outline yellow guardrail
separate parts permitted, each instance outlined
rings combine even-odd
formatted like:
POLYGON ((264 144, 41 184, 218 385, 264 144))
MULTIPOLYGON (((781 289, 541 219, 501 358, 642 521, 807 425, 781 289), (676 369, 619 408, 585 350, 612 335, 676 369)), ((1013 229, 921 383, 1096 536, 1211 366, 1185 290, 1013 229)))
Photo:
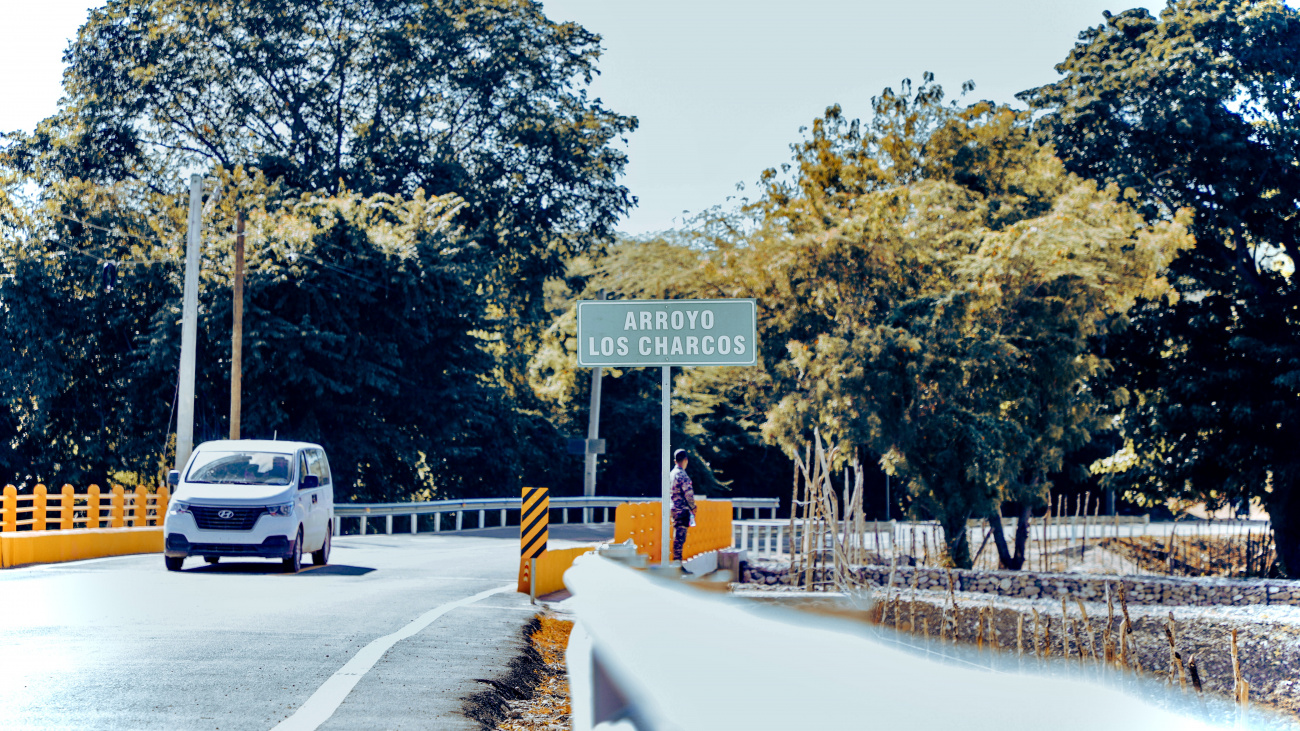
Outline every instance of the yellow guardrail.
MULTIPOLYGON (((682 554, 684 560, 711 551, 732 547, 732 505, 730 501, 712 500, 697 500, 696 525, 688 530, 682 554)), ((615 517, 615 544, 633 540, 638 552, 648 556, 651 562, 660 562, 661 502, 628 503, 617 507, 615 517)))
MULTIPOLYGON (((686 543, 683 548, 683 558, 688 559, 707 552, 732 547, 732 505, 730 501, 698 500, 697 504, 696 525, 688 530, 686 543)), ((623 503, 615 509, 615 544, 631 540, 637 546, 637 552, 648 556, 651 562, 659 562, 660 502, 623 503)), ((572 548, 548 550, 536 558, 536 577, 532 577, 528 560, 521 561, 518 579, 518 592, 529 593, 531 581, 534 595, 541 596, 565 589, 563 576, 578 556, 596 550, 596 544, 572 548)))
POLYGON ((90 485, 84 493, 78 493, 71 485, 65 484, 60 491, 52 493, 42 484, 37 484, 29 494, 19 494, 14 485, 5 485, 0 503, 0 567, 65 561, 135 553, 159 552, 163 549, 162 522, 169 500, 169 492, 165 485, 152 494, 143 486, 129 492, 119 485, 105 493, 98 485, 90 485))

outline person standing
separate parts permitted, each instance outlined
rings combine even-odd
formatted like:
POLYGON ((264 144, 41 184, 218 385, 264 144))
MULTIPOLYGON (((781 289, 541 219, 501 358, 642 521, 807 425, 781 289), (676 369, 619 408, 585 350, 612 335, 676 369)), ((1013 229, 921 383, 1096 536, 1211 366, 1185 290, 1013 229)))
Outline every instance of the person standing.
POLYGON ((686 471, 688 460, 686 450, 678 449, 674 454, 675 467, 670 474, 671 517, 674 528, 674 537, 672 551, 672 559, 680 563, 688 528, 694 524, 694 517, 696 510, 692 482, 686 471))

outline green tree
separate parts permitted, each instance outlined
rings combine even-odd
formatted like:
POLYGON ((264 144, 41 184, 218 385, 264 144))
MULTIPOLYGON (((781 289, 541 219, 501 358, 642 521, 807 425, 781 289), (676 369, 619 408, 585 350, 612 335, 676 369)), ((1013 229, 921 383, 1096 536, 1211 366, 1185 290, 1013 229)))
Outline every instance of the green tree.
POLYGON ((1300 96, 1300 12, 1272 0, 1177 0, 1155 18, 1141 8, 1106 17, 1104 24, 1086 31, 1058 69, 1063 78, 1021 96, 1046 113, 1040 126, 1070 171, 1117 185, 1149 221, 1170 220, 1180 207, 1193 210, 1195 245, 1169 267, 1176 294, 1146 301, 1134 310, 1132 329, 1109 350, 1116 363, 1115 381, 1133 390, 1135 397, 1123 410, 1122 432, 1132 448, 1131 468, 1110 476, 1111 481, 1149 500, 1204 499, 1213 507, 1245 499, 1260 499, 1270 513, 1283 570, 1294 577, 1300 569, 1300 459, 1300 287, 1293 276, 1295 243, 1300 237, 1300 96))
MULTIPOLYGON (((538 463, 528 444, 544 449, 538 419, 500 420, 500 389, 481 376, 493 366, 480 338, 486 322, 485 304, 472 294, 483 269, 452 222, 462 201, 452 196, 399 198, 383 194, 289 195, 262 177, 218 170, 219 192, 206 206, 197 374, 196 439, 222 438, 227 430, 233 222, 238 209, 248 214, 243 421, 244 436, 268 438, 277 433, 320 442, 329 450, 339 478, 338 499, 397 500, 422 489, 439 495, 488 494, 512 488, 527 465, 538 463)), ((155 197, 150 217, 123 218, 124 207, 100 185, 57 189, 66 218, 38 216, 33 222, 39 235, 8 238, 0 284, 0 339, 14 357, 6 360, 0 390, 9 414, 21 424, 3 466, 18 478, 102 482, 110 471, 151 471, 170 464, 168 416, 174 403, 181 294, 181 246, 185 217, 184 195, 155 197), (110 292, 102 284, 101 267, 105 261, 121 261, 119 281, 110 292)))
POLYGON ((1001 562, 1012 569, 1023 563, 1029 509, 1045 504, 1050 475, 1061 469, 1064 454, 1085 444, 1102 425, 1089 380, 1109 367, 1095 348, 1095 341, 1123 323, 1122 315, 1137 296, 1161 291, 1157 273, 1188 240, 1179 222, 1149 226, 1109 191, 1072 176, 1029 133, 1028 115, 984 102, 963 107, 942 105, 942 91, 927 80, 914 94, 882 94, 869 125, 846 121, 836 107, 814 125, 809 139, 797 146, 793 177, 768 173, 768 196, 760 203, 769 231, 732 251, 732 267, 752 258, 760 269, 749 278, 770 313, 761 342, 779 400, 768 414, 767 433, 791 451, 816 427, 842 445, 882 454, 886 468, 904 477, 916 506, 939 519, 947 531, 949 557, 958 565, 969 565, 965 520, 986 517, 996 523, 1000 504, 1012 500, 1022 509, 1014 553, 999 540, 1001 562))
POLYGON ((179 171, 243 165, 261 171, 288 191, 408 196, 456 194, 464 201, 456 220, 489 267, 481 280, 482 294, 496 301, 491 325, 509 342, 501 350, 504 375, 518 384, 534 327, 542 318, 542 282, 561 273, 563 258, 611 235, 614 223, 635 201, 617 179, 627 161, 612 141, 636 128, 636 119, 613 113, 585 93, 600 54, 599 37, 574 24, 552 23, 533 0, 456 0, 432 3, 409 0, 280 1, 112 0, 93 13, 65 54, 64 98, 57 114, 40 124, 34 134, 13 136, 3 162, 45 184, 74 179, 106 184, 126 182, 157 192, 170 191, 179 171))

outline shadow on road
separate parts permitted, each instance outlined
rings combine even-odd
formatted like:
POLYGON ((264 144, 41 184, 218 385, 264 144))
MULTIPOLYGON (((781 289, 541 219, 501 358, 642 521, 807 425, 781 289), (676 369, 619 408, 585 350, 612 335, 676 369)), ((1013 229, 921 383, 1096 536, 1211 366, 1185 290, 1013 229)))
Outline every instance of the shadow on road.
MULTIPOLYGON (((217 564, 211 564, 184 570, 183 573, 247 574, 284 574, 283 566, 278 562, 224 562, 217 564)), ((330 564, 322 567, 306 566, 295 576, 327 575, 340 576, 358 576, 368 574, 376 569, 368 567, 335 564, 330 564)))

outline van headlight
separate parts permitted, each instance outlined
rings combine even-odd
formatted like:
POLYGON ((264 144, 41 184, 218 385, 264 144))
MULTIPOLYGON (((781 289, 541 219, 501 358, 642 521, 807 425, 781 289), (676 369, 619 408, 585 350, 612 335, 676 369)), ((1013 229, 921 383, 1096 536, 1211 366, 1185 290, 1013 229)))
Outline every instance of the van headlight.
POLYGON ((191 513, 191 505, 182 501, 174 501, 170 503, 168 512, 171 514, 191 513))
POLYGON ((268 506, 267 511, 269 515, 279 517, 287 517, 292 515, 293 502, 268 506))

